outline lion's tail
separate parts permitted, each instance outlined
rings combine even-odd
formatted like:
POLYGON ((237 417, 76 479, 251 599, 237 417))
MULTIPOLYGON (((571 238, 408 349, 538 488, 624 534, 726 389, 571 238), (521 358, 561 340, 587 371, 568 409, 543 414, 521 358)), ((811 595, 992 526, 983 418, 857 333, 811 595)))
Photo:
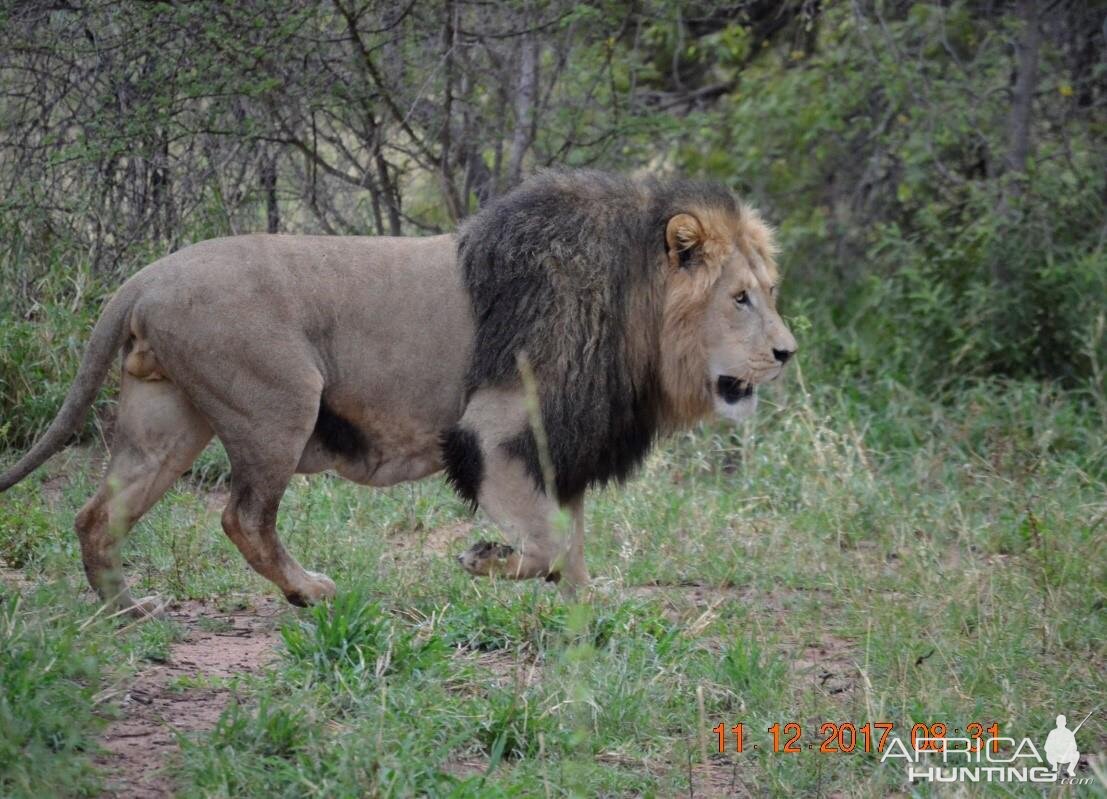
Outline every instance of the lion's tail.
POLYGON ((88 346, 81 362, 75 379, 67 394, 60 410, 45 432, 25 455, 10 469, 0 476, 0 492, 5 491, 26 477, 60 449, 79 428, 108 372, 114 355, 125 341, 130 325, 126 324, 139 293, 139 281, 132 279, 123 285, 108 303, 93 329, 88 346))

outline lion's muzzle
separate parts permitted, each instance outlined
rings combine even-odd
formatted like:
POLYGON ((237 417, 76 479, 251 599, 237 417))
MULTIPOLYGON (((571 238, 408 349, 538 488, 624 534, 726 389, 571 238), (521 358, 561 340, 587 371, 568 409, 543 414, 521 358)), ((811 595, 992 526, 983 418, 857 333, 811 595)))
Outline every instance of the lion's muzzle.
POLYGON ((754 388, 752 383, 727 375, 722 375, 717 378, 716 389, 717 394, 729 405, 733 405, 741 400, 749 398, 753 393, 754 388))

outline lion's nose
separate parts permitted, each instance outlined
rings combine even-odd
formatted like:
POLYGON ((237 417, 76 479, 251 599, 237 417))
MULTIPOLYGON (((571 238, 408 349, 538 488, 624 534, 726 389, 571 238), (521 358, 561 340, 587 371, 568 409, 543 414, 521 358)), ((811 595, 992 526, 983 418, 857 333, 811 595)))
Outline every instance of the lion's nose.
POLYGON ((795 350, 779 349, 774 348, 772 351, 775 358, 782 364, 786 363, 790 358, 794 354, 795 350))

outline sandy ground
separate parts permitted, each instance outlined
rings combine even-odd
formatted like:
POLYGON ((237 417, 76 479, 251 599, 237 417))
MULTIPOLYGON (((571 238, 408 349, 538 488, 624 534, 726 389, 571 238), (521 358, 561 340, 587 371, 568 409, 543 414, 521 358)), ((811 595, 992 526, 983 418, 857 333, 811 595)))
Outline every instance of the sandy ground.
POLYGON ((150 664, 136 675, 121 702, 121 716, 107 727, 102 742, 105 752, 96 759, 105 777, 106 789, 102 796, 148 799, 173 795, 173 785, 164 768, 179 754, 178 734, 211 730, 231 698, 229 683, 237 676, 258 672, 274 655, 276 619, 286 607, 276 600, 260 600, 256 607, 226 613, 198 602, 173 604, 167 615, 187 630, 184 640, 171 645, 167 662, 150 664))

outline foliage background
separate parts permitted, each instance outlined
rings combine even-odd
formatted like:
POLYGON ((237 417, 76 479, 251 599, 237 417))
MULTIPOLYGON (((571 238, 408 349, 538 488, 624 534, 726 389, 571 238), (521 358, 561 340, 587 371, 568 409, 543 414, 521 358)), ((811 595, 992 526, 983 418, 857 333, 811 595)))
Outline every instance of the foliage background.
POLYGON ((790 313, 806 319, 804 349, 821 379, 851 382, 891 379, 939 393, 973 380, 999 377, 1055 381, 1104 408, 1107 156, 1103 7, 1095 2, 862 2, 626 3, 510 2, 314 3, 268 0, 261 2, 6 4, 0 12, 0 280, 3 284, 0 377, 4 445, 25 446, 54 410, 92 312, 121 279, 154 258, 201 238, 252 231, 403 235, 445 230, 528 173, 547 166, 594 166, 647 174, 685 174, 723 181, 764 209, 781 227, 790 313))

